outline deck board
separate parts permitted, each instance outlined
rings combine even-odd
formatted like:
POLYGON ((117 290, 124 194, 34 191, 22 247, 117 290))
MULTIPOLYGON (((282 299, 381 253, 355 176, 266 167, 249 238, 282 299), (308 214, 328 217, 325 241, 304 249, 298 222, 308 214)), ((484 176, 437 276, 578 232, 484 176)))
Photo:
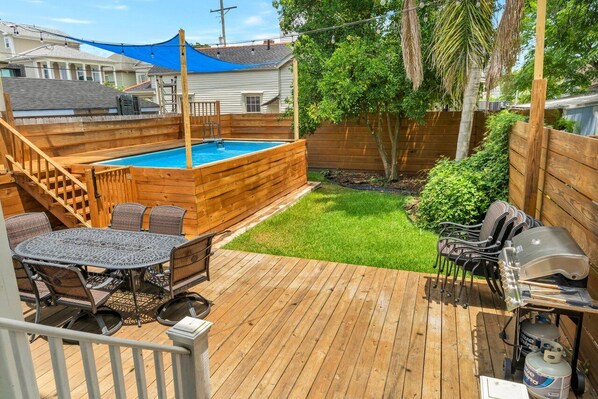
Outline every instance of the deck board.
MULTIPOLYGON (((213 310, 207 318, 214 323, 209 340, 212 394, 214 398, 363 398, 397 398, 478 397, 479 374, 500 376, 507 348, 497 335, 506 316, 483 281, 476 281, 469 308, 464 309, 432 287, 432 275, 320 261, 241 252, 219 249, 214 256, 211 268, 211 280, 197 287, 202 294, 214 301, 213 310)), ((110 304, 124 312, 126 317, 125 325, 116 335, 120 337, 169 344, 165 327, 150 319, 153 310, 159 302, 150 294, 146 294, 142 328, 137 328, 131 316, 128 294, 123 293, 110 304)), ((31 346, 42 397, 56 397, 47 341, 39 338, 31 346)), ((64 345, 73 398, 87 397, 80 352, 78 346, 64 345)), ((109 397, 114 395, 107 347, 94 346, 101 394, 109 397)), ((131 350, 122 350, 122 357, 127 393, 131 398, 136 396, 134 363, 131 350)), ((56 325, 67 319, 72 312, 62 307, 44 309, 44 324, 56 325)), ((144 351, 146 377, 151 398, 155 396, 156 384, 152 353, 144 351)), ((171 359, 164 356, 168 395, 173 395, 171 359)), ((32 320, 33 311, 25 306, 27 320, 32 320)))

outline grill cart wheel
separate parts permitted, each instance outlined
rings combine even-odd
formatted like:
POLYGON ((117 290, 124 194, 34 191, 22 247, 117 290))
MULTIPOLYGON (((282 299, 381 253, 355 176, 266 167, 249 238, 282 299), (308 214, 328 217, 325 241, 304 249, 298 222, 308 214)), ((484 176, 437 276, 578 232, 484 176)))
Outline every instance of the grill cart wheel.
POLYGON ((571 386, 573 391, 576 395, 580 395, 584 393, 585 391, 585 377, 584 373, 580 371, 576 371, 572 376, 571 382, 571 386))
POLYGON ((511 381, 513 380, 513 376, 515 372, 515 369, 511 358, 504 358, 503 363, 504 380, 511 381))

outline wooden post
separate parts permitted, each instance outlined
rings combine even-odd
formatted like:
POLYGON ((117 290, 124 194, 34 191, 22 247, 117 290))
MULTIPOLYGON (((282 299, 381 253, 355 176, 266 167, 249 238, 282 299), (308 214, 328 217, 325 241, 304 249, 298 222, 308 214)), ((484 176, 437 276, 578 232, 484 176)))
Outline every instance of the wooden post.
POLYGON ((537 5, 536 36, 535 61, 534 68, 534 80, 532 86, 532 97, 530 113, 528 148, 525 173, 524 194, 524 211, 528 214, 535 217, 537 200, 540 166, 542 151, 542 142, 544 114, 547 82, 543 77, 544 42, 545 30, 546 8, 546 0, 538 0, 537 5))
POLYGON ((210 399, 210 394, 208 336, 212 323, 208 321, 189 317, 185 317, 166 332, 174 345, 183 347, 191 351, 190 357, 184 357, 181 363, 181 369, 183 385, 182 389, 183 393, 182 397, 196 399, 210 399))
POLYGON ((180 61, 181 66, 180 71, 181 75, 182 87, 181 111, 183 120, 184 134, 185 143, 186 163, 187 170, 192 168, 191 132, 189 108, 188 87, 187 65, 186 58, 186 50, 185 33, 183 29, 179 29, 180 61))
MULTIPOLYGON (((0 117, 4 117, 5 121, 9 124, 14 127, 15 125, 14 120, 14 116, 12 110, 10 99, 10 95, 8 93, 4 93, 1 80, 0 78, 0 94, 4 94, 0 98, 0 117)), ((4 171, 9 171, 10 166, 6 158, 6 153, 7 155, 10 147, 11 155, 13 151, 11 142, 9 138, 9 133, 2 127, 0 127, 0 160, 4 166, 4 171)))
POLYGON ((293 122, 294 128, 294 139, 295 141, 299 139, 299 102, 298 95, 299 97, 298 78, 298 63, 296 58, 293 58, 293 106, 294 124, 293 122))

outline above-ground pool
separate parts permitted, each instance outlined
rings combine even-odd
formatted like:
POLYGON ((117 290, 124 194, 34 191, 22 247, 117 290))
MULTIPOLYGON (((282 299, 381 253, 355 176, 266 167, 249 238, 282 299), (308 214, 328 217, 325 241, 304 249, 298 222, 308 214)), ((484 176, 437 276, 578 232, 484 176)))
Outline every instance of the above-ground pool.
MULTIPOLYGON (((192 146, 192 163, 194 167, 205 164, 255 152, 284 144, 284 142, 240 141, 225 141, 219 144, 215 142, 203 143, 192 146)), ((160 151, 114 159, 103 161, 97 163, 103 165, 126 166, 148 167, 171 168, 186 168, 186 156, 184 147, 180 147, 173 149, 160 151)))

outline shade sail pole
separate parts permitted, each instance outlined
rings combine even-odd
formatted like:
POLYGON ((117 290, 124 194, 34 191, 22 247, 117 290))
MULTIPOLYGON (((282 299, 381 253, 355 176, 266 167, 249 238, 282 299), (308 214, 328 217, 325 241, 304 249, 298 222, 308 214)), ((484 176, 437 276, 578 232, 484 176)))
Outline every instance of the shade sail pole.
POLYGON ((293 108, 294 124, 293 122, 294 130, 294 139, 295 141, 299 139, 299 103, 298 98, 299 94, 298 81, 298 62, 296 58, 293 58, 293 108))
POLYGON ((546 9, 546 0, 537 0, 537 7, 536 32, 536 39, 534 69, 534 78, 532 86, 532 96, 530 113, 528 147, 525 175, 524 194, 524 211, 528 214, 536 217, 538 188, 540 171, 540 165, 542 154, 542 146, 544 126, 544 117, 547 83, 546 79, 543 78, 544 45, 545 31, 546 9))
POLYGON ((188 80, 186 56, 185 30, 181 29, 179 31, 180 57, 180 62, 181 66, 180 69, 182 85, 182 89, 181 110, 183 121, 185 145, 186 161, 186 169, 192 169, 191 131, 189 109, 188 86, 188 80))

